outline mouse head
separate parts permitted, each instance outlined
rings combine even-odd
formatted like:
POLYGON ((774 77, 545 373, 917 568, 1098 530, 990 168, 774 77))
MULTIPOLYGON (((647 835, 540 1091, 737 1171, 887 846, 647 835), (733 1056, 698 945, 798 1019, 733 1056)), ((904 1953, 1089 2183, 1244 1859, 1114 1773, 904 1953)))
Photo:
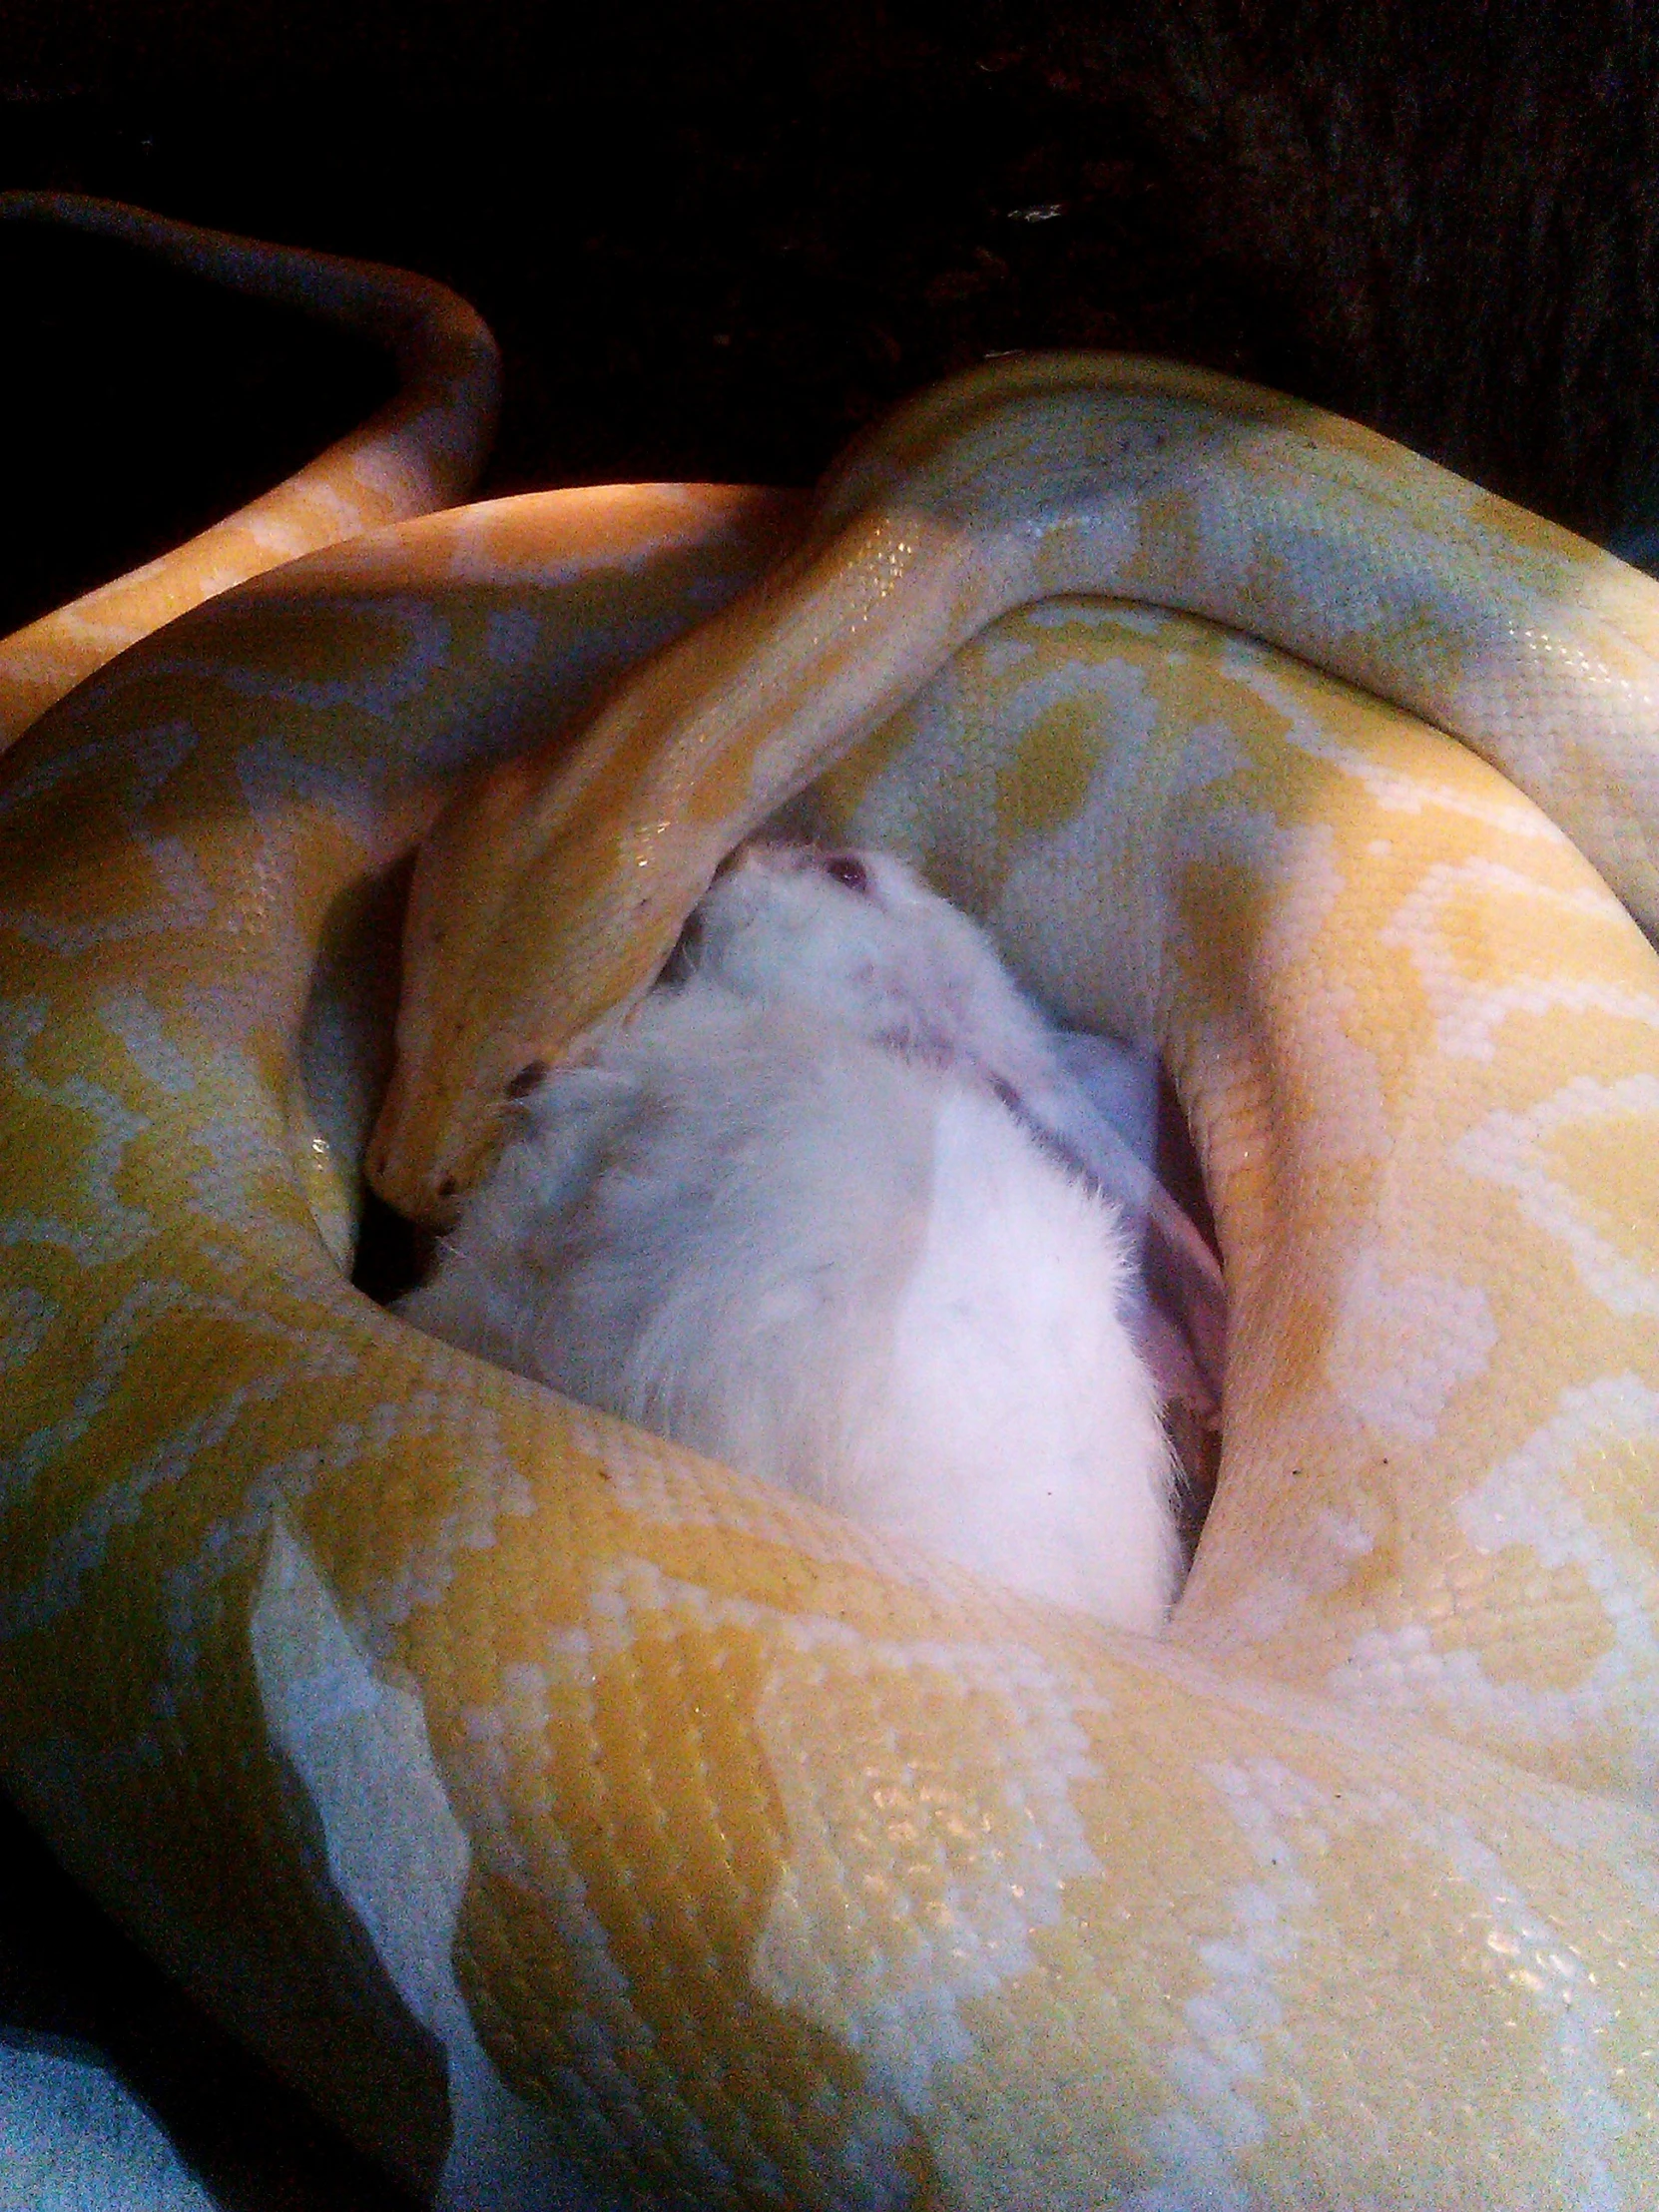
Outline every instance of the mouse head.
POLYGON ((789 1003, 880 1043, 950 1067, 971 1066, 985 1073, 1026 1057, 1037 1036, 1035 1020, 981 929, 925 886, 908 865, 886 853, 759 842, 742 847, 700 902, 688 933, 685 961, 692 971, 753 1002, 789 1003))

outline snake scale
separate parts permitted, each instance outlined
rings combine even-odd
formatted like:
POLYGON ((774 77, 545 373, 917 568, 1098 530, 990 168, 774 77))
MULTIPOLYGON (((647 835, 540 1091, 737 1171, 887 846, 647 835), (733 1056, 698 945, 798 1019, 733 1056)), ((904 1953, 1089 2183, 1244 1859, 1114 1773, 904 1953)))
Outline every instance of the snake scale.
POLYGON ((1659 586, 1353 424, 1219 377, 1103 355, 998 362, 902 408, 833 473, 806 523, 788 498, 704 487, 616 487, 500 501, 381 528, 214 597, 73 692, 9 757, 0 789, 1 1768, 53 1850, 162 1960, 374 2153, 447 2206, 1642 2206, 1659 2178, 1659 971, 1643 930, 1659 924, 1659 586), (413 1335, 350 1288, 342 1270, 386 1042, 358 988, 427 830, 396 1081, 372 1153, 385 1186, 432 1211, 477 1166, 513 1056, 566 1050, 640 987, 726 845, 807 783, 833 833, 893 846, 988 922, 1016 969, 1066 1017, 1156 1039, 1183 1098, 1215 1206, 1232 1301, 1221 1485, 1168 1636, 1116 1637, 1002 1595, 413 1335))

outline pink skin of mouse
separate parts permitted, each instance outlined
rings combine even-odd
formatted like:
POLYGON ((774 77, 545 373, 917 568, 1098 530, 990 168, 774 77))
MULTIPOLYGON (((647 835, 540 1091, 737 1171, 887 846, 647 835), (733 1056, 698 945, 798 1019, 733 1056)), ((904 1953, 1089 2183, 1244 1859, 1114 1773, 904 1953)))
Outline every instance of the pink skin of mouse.
POLYGON ((516 1130, 445 1244, 430 1280, 397 1308, 420 1329, 1018 1590, 1069 1605, 1115 1627, 1155 1632, 1164 1622, 1180 1571, 1175 1462, 1159 1416, 1162 1395, 1212 1402, 1220 1370, 1220 1278, 1206 1246, 1098 1113, 982 932, 891 855, 754 843, 729 864, 700 904, 667 978, 578 1065, 552 1071, 515 1109, 516 1130), (1150 1251, 1200 1285, 1175 1322, 1148 1301, 1126 1209, 1150 1251))

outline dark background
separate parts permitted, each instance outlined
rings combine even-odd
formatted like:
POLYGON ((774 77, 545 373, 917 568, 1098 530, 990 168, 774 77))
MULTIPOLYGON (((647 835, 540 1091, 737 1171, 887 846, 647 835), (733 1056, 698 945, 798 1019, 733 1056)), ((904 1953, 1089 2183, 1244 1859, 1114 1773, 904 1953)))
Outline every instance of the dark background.
MULTIPOLYGON (((1076 344, 1162 352, 1254 377, 1346 411, 1589 534, 1634 546, 1659 505, 1659 11, 1650 1, 1187 0, 591 0, 583 9, 495 0, 173 0, 173 5, 11 0, 0 18, 0 182, 105 193, 200 222, 408 266, 444 278, 477 304, 503 341, 507 406, 485 492, 624 477, 811 482, 851 430, 904 391, 1004 347, 1076 344)), ((162 274, 108 246, 0 229, 0 394, 6 492, 0 632, 176 541, 293 468, 383 394, 384 365, 336 337, 162 274)), ((231 2206, 371 2208, 403 2203, 217 2036, 52 1874, 19 1823, 0 1822, 0 2033, 99 2038, 231 2206)))
MULTIPOLYGON (((506 416, 487 491, 632 476, 810 482, 853 427, 899 394, 999 347, 1077 344, 1161 351, 1249 375, 1344 409, 1595 536, 1641 514, 1653 468, 1659 231, 1659 11, 1643 0, 1391 0, 1386 9, 1323 0, 592 0, 584 9, 496 0, 10 1, 0 16, 0 181, 89 189, 221 226, 408 265, 447 279, 481 308, 506 350, 506 416)), ((150 552, 294 464, 376 395, 378 364, 270 310, 234 305, 93 243, 0 232, 0 388, 10 492, 0 629, 150 552)))

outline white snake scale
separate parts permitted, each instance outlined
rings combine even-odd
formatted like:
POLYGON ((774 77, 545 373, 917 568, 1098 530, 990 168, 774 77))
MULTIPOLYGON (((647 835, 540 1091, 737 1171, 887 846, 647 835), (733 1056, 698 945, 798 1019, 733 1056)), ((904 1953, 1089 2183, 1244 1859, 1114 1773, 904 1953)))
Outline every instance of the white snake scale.
MULTIPOLYGON (((822 786, 832 823, 918 856, 1065 1016, 1155 1035, 1184 1097, 1216 1205, 1233 1300, 1221 1489, 1167 1639, 1118 1638, 998 1595, 410 1334, 341 1279, 349 1182, 317 1147, 319 1117, 362 1145, 373 1048, 344 983, 373 942, 377 886, 464 769, 567 729, 628 661, 731 596, 792 533, 788 502, 684 486, 536 495, 384 529, 215 599, 75 693, 10 756, 0 786, 1 1764, 54 1850, 152 1950, 370 2148, 452 2206, 546 2204, 575 2169, 599 2198, 690 2206, 1646 2206, 1659 2182, 1659 968, 1636 922, 1659 922, 1659 586, 1354 426, 1214 377, 1099 356, 1004 363, 915 404, 842 468, 786 578, 605 709, 574 778, 518 778, 498 874, 461 815, 448 828, 502 939, 461 989, 519 1052, 568 1040, 639 983, 721 844, 882 718, 822 786), (366 1071, 319 1102, 303 1043, 334 1023, 366 1071), (504 940, 559 994, 549 1015, 502 986, 504 940), (522 872, 547 884, 547 944, 511 930, 522 872)), ((441 1086, 444 1035, 413 1021, 387 1168, 407 1191, 472 1155, 498 1065, 441 1086)))

